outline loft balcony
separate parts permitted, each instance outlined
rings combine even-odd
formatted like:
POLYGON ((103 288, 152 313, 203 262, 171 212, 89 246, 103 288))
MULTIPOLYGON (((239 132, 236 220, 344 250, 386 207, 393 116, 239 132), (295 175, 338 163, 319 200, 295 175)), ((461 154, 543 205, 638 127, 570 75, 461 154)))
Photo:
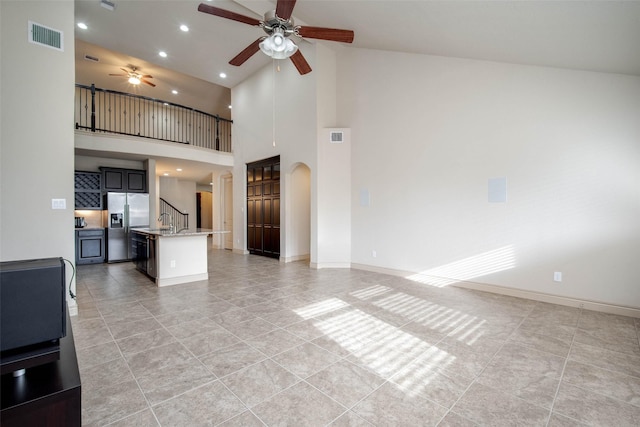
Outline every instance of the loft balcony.
POLYGON ((76 84, 75 91, 75 127, 77 131, 99 134, 125 135, 203 148, 217 152, 232 153, 231 134, 232 120, 227 119, 177 104, 152 98, 104 89, 96 88, 95 85, 88 86, 76 84))

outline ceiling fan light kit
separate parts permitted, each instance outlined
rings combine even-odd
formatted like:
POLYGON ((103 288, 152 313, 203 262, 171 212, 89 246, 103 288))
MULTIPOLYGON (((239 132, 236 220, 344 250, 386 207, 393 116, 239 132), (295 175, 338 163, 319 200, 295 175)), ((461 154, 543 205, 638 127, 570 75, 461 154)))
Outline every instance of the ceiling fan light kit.
POLYGON ((289 37, 293 35, 300 37, 342 42, 347 43, 352 43, 354 38, 354 32, 350 30, 335 29, 319 27, 295 26, 292 13, 297 0, 277 0, 276 10, 268 11, 264 16, 263 21, 203 3, 199 4, 198 11, 250 25, 260 27, 267 33, 267 37, 260 38, 253 42, 229 62, 232 66, 240 66, 252 56, 259 51, 274 59, 283 59, 290 58, 299 73, 303 75, 309 73, 312 69, 296 45, 289 37))
POLYGON ((291 39, 286 38, 282 30, 277 28, 272 35, 266 38, 261 42, 259 44, 260 50, 268 56, 277 59, 286 59, 293 55, 298 49, 291 39))
POLYGON ((135 66, 129 65, 130 69, 120 68, 125 74, 108 74, 111 76, 115 76, 126 77, 129 84, 136 85, 140 85, 142 82, 152 87, 157 86, 146 79, 154 78, 150 75, 143 75, 137 72, 137 68, 135 66))

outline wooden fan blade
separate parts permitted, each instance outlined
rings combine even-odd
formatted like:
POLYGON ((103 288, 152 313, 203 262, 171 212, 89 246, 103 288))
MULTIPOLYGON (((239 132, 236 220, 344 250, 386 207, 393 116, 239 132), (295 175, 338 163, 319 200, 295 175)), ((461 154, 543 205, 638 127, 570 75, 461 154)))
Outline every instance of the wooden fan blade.
POLYGON ((198 7, 198 11, 214 15, 220 17, 256 26, 260 24, 260 20, 233 12, 222 9, 202 3, 198 7))
POLYGON ((128 75, 130 72, 131 74, 131 71, 123 68, 119 68, 128 75))
POLYGON ((252 56, 259 51, 259 44, 265 37, 261 37, 254 41, 230 61, 229 60, 229 64, 236 66, 240 66, 245 62, 252 56))
POLYGON ((315 27, 303 26, 298 29, 298 35, 304 38, 309 38, 318 39, 348 43, 352 43, 354 38, 354 32, 351 30, 333 29, 329 28, 315 27))
POLYGON ((152 87, 156 87, 156 85, 146 80, 142 79, 141 78, 141 82, 146 84, 152 87))
POLYGON ((297 0, 278 0, 276 10, 276 16, 286 21, 290 19, 295 5, 297 0))
POLYGON ((109 76, 125 76, 125 77, 129 75, 121 74, 109 74, 109 76))
POLYGON ((142 79, 143 78, 154 78, 150 75, 142 75, 140 78, 142 79))
POLYGON ((301 75, 304 75, 312 71, 310 66, 304 57, 300 50, 297 50, 290 58, 294 65, 301 75))

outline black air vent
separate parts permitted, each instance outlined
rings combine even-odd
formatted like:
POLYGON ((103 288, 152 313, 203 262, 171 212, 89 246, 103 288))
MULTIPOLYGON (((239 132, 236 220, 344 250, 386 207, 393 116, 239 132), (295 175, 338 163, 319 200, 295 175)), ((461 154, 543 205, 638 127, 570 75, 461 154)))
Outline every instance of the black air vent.
POLYGON ((330 134, 330 142, 333 143, 342 143, 343 141, 344 132, 340 131, 331 131, 330 134))

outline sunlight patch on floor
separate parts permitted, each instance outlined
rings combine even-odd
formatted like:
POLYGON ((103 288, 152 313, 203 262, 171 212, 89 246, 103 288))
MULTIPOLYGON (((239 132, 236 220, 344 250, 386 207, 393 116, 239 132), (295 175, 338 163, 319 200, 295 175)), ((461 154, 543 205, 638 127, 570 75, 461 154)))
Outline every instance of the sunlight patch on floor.
POLYGON ((392 291, 392 289, 388 287, 380 285, 375 285, 370 287, 358 290, 350 293, 353 296, 363 300, 366 300, 386 293, 392 291))
POLYGON ((320 302, 311 304, 301 308, 292 310, 297 314, 305 319, 309 319, 317 316, 335 311, 345 307, 349 306, 349 304, 337 298, 330 298, 320 302))
POLYGON ((394 384, 412 395, 416 395, 422 392, 428 385, 435 373, 424 369, 435 366, 439 369, 447 368, 456 358, 440 349, 402 330, 358 309, 353 309, 319 320, 314 325, 326 335, 352 354, 348 359, 358 364, 365 366, 384 378, 388 378, 401 371, 414 362, 419 363, 420 367, 414 367, 415 372, 400 374, 400 382, 394 384))
POLYGON ((407 276, 407 279, 417 282, 437 287, 444 287, 457 282, 464 281, 513 268, 516 266, 516 260, 515 251, 513 245, 508 245, 503 247, 460 260, 411 275, 407 276))

